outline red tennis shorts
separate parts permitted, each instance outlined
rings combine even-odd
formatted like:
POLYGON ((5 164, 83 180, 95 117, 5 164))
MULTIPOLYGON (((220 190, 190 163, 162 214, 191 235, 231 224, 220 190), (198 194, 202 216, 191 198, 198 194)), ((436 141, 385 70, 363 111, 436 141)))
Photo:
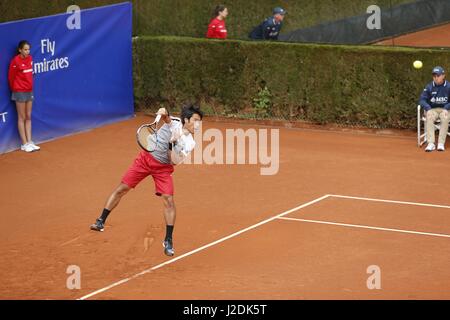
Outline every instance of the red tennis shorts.
POLYGON ((141 151, 123 177, 121 182, 134 189, 143 179, 150 175, 152 176, 155 184, 155 193, 157 196, 166 195, 174 195, 174 189, 172 175, 174 168, 172 164, 163 164, 156 160, 149 152, 141 151))

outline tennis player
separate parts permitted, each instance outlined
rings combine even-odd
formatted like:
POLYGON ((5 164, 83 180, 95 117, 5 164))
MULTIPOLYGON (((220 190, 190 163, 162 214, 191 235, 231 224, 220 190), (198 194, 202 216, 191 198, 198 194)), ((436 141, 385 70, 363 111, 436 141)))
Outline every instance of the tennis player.
POLYGON ((157 115, 161 115, 161 121, 165 122, 158 131, 158 143, 155 151, 151 153, 147 151, 141 151, 135 159, 132 165, 124 175, 120 184, 107 199, 105 206, 101 215, 90 228, 96 231, 104 231, 104 227, 107 217, 111 212, 119 203, 123 196, 127 194, 129 190, 134 188, 145 178, 150 175, 152 176, 155 184, 155 194, 163 199, 164 207, 164 213, 166 225, 166 235, 163 243, 164 249, 164 253, 169 256, 173 256, 174 252, 172 236, 176 217, 176 209, 174 201, 174 189, 172 175, 175 165, 182 163, 195 147, 195 142, 193 137, 194 131, 198 129, 203 117, 203 113, 199 107, 190 104, 182 107, 181 114, 181 121, 172 120, 165 108, 158 109, 157 115))

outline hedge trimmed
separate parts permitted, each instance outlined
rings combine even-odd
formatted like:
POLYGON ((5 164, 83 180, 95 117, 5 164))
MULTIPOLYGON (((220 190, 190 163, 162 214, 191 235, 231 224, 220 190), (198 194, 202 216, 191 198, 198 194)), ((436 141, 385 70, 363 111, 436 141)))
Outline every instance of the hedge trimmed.
MULTIPOLYGON (((283 32, 311 26, 328 21, 332 21, 365 13, 368 6, 373 4, 374 0, 323 0, 319 1, 303 0, 290 1, 264 0, 219 0, 133 0, 134 35, 157 35, 204 37, 213 9, 217 4, 222 3, 229 7, 230 14, 227 20, 227 28, 229 32, 229 37, 235 39, 246 39, 250 30, 271 14, 273 7, 282 6, 288 10, 288 14, 283 32)), ((0 22, 36 17, 66 12, 68 6, 75 3, 83 9, 123 2, 123 0, 79 0, 75 2, 70 0, 55 0, 45 2, 41 0, 2 0, 0 4, 0 22)), ((378 0, 376 4, 382 8, 410 2, 416 0, 378 0)))
POLYGON ((331 123, 379 128, 416 128, 415 110, 418 98, 425 85, 431 80, 431 70, 434 65, 450 66, 450 51, 369 46, 340 46, 238 41, 229 40, 224 41, 171 37, 139 37, 134 43, 134 70, 136 105, 140 109, 154 110, 161 104, 175 109, 183 102, 189 100, 201 101, 205 108, 218 114, 237 114, 242 117, 252 116, 257 113, 255 99, 263 97, 270 108, 268 115, 274 118, 308 121, 318 123, 331 123), (424 68, 418 71, 412 67, 412 62, 418 59, 424 61, 424 68), (270 95, 262 91, 266 86, 270 95))

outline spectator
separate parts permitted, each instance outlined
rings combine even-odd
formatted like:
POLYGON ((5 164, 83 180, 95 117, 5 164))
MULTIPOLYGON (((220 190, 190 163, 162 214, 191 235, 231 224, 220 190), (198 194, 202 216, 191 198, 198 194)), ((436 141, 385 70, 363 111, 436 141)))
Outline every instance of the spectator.
POLYGON ((225 23, 225 20, 228 15, 228 9, 223 5, 217 5, 214 11, 214 16, 209 25, 206 37, 208 38, 225 39, 227 38, 227 31, 225 23))
POLYGON ((428 144, 425 150, 426 152, 430 152, 436 150, 435 141, 435 131, 434 122, 439 118, 441 122, 437 150, 440 151, 445 151, 445 142, 447 134, 450 117, 449 118, 450 102, 450 84, 445 79, 445 71, 442 67, 438 66, 432 70, 433 81, 427 85, 421 95, 419 104, 424 108, 426 115, 427 140, 428 144))
POLYGON ((30 53, 31 46, 28 41, 23 40, 18 44, 17 53, 18 53, 12 60, 9 67, 9 71, 8 75, 9 83, 12 93, 11 99, 15 101, 18 115, 18 130, 22 142, 21 149, 26 152, 31 152, 40 150, 40 147, 36 146, 32 140, 32 130, 31 121, 32 103, 34 99, 33 90, 33 62, 30 53))
POLYGON ((282 23, 287 12, 282 8, 278 7, 273 10, 273 16, 266 19, 259 25, 253 29, 253 30, 249 35, 250 38, 254 40, 278 40, 279 34, 282 27, 282 23))

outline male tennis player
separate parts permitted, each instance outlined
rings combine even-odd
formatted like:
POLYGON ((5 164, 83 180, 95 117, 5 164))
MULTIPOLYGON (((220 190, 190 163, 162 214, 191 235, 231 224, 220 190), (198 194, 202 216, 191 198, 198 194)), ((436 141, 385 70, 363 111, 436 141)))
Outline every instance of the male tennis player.
POLYGON ((158 131, 158 143, 155 151, 151 153, 147 151, 141 151, 123 177, 121 182, 108 199, 101 215, 90 228, 96 231, 103 231, 106 220, 111 211, 118 205, 121 199, 130 189, 134 188, 145 178, 150 175, 154 178, 155 190, 156 195, 162 197, 164 205, 164 213, 166 224, 166 235, 163 243, 164 249, 164 253, 169 256, 173 256, 174 252, 172 236, 176 215, 176 210, 173 197, 174 193, 172 174, 174 170, 174 165, 182 163, 194 148, 195 144, 193 136, 194 131, 198 129, 204 113, 197 107, 190 104, 182 107, 181 114, 181 121, 172 120, 165 108, 160 108, 156 115, 161 115, 161 121, 165 122, 158 131))

